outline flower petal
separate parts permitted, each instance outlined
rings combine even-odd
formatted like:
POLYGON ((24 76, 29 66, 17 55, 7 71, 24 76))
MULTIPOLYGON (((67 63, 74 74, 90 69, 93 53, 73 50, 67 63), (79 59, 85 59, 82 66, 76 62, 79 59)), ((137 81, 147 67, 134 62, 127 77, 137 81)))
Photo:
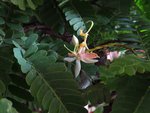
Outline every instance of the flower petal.
POLYGON ((66 57, 65 56, 64 61, 71 62, 72 62, 77 58, 73 57, 66 57))
POLYGON ((120 57, 121 53, 117 51, 115 51, 107 53, 107 59, 111 61, 112 61, 117 58, 120 57))
POLYGON ((112 55, 108 54, 107 56, 107 60, 113 61, 113 59, 112 55))
POLYGON ((99 58, 99 56, 95 53, 82 53, 81 55, 80 53, 80 58, 83 59, 90 59, 99 58))
POLYGON ((83 62, 88 63, 95 63, 99 61, 96 59, 82 59, 83 62))
POLYGON ((80 60, 76 60, 75 71, 75 76, 76 78, 79 74, 81 69, 81 65, 80 60))
POLYGON ((94 58, 99 58, 99 56, 95 53, 83 53, 79 55, 81 56, 80 57, 81 61, 82 61, 86 63, 94 63, 98 62, 98 60, 94 58))
POLYGON ((78 53, 81 54, 85 53, 86 47, 84 46, 80 46, 78 50, 78 53))

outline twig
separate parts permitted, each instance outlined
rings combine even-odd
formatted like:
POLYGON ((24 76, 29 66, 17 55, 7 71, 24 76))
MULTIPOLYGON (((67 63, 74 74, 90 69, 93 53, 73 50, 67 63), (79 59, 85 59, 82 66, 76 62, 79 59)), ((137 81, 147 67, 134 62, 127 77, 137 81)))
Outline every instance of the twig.
POLYGON ((67 32, 63 32, 65 33, 62 35, 56 32, 51 28, 44 25, 38 24, 36 24, 32 23, 34 24, 25 25, 24 27, 24 31, 27 32, 32 29, 40 31, 44 34, 46 34, 52 36, 53 39, 54 37, 57 38, 61 39, 69 43, 71 41, 72 37, 72 35, 67 32))

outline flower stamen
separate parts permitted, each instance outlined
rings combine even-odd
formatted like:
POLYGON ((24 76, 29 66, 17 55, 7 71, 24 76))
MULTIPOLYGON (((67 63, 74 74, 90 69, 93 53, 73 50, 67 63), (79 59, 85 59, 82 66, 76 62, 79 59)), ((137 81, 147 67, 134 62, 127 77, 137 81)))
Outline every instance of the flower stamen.
POLYGON ((74 53, 74 51, 70 50, 64 43, 64 46, 69 52, 74 53))

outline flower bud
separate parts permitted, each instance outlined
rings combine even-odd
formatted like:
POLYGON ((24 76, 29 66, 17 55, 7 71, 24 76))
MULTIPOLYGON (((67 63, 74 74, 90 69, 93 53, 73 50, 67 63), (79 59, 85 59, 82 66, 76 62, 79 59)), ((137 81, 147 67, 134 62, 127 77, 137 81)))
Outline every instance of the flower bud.
POLYGON ((73 34, 72 41, 71 42, 75 45, 79 45, 79 41, 77 37, 74 35, 73 34))
POLYGON ((80 30, 80 36, 87 37, 88 35, 88 34, 83 32, 83 30, 80 30))

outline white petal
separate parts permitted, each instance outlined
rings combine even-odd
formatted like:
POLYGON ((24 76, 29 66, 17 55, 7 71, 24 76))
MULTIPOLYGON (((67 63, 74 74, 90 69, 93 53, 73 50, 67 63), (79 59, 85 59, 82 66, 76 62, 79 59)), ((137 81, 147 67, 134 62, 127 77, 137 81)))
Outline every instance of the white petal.
POLYGON ((82 59, 83 62, 88 63, 95 63, 99 61, 96 59, 82 59))
POLYGON ((72 42, 75 46, 79 45, 79 41, 77 37, 74 35, 73 35, 71 43, 72 42))
POLYGON ((86 106, 83 107, 88 110, 88 105, 89 107, 88 103, 86 106))
POLYGON ((77 58, 73 57, 66 57, 65 56, 64 61, 72 62, 77 58))
POLYGON ((75 76, 76 78, 79 74, 81 69, 81 65, 80 60, 76 60, 75 71, 75 76))
POLYGON ((121 50, 123 51, 119 51, 118 56, 119 57, 123 56, 123 54, 124 56, 127 50, 121 50))

